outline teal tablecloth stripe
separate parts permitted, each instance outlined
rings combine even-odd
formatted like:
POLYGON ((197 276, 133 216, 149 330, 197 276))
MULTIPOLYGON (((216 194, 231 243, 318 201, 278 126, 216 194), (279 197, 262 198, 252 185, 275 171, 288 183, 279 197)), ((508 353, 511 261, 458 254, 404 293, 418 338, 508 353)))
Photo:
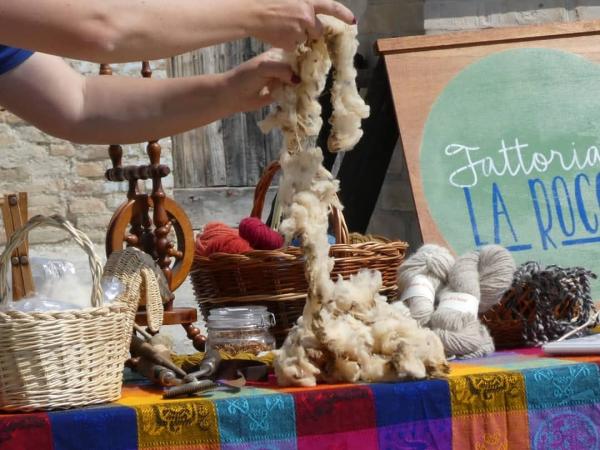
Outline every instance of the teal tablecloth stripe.
POLYGON ((598 365, 591 363, 580 363, 582 364, 561 365, 553 367, 536 368, 523 370, 525 380, 528 406, 529 411, 562 407, 600 403, 600 374, 598 365))
POLYGON ((274 393, 265 395, 258 395, 215 400, 217 411, 221 445, 241 443, 257 443, 258 448, 269 448, 276 444, 284 448, 291 442, 295 442, 296 436, 296 422, 294 400, 291 394, 274 393))

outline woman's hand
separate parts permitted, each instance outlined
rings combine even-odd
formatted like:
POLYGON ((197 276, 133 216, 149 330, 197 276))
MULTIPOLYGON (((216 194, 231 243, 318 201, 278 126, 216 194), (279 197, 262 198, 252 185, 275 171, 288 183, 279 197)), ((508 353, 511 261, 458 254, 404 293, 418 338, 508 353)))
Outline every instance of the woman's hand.
POLYGON ((273 49, 249 60, 224 74, 225 78, 224 102, 228 103, 228 109, 232 112, 251 111, 256 110, 273 102, 272 92, 283 84, 296 84, 300 82, 300 78, 292 70, 289 64, 281 61, 277 50, 273 49))
POLYGON ((250 8, 250 18, 247 31, 249 35, 268 43, 275 47, 281 48, 287 51, 291 51, 300 43, 304 42, 309 38, 318 38, 323 33, 323 27, 316 15, 320 14, 331 15, 349 24, 355 24, 356 20, 352 12, 339 2, 332 0, 257 0, 252 3, 246 3, 246 8, 250 8))

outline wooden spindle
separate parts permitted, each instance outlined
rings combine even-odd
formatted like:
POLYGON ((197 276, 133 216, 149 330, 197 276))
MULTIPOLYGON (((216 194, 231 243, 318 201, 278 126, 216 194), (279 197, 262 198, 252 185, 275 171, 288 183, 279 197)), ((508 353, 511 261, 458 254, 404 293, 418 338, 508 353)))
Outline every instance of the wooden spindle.
POLYGON ((152 75, 152 70, 149 62, 145 61, 142 63, 142 67, 141 74, 143 78, 150 78, 152 75))
MULTIPOLYGON (((168 238, 171 226, 164 204, 165 194, 162 185, 162 179, 159 175, 152 178, 152 191, 151 195, 153 202, 153 219, 155 228, 154 232, 155 238, 155 247, 158 264, 164 272, 169 282, 171 281, 171 271, 170 267, 171 261, 169 254, 171 247, 168 238)), ((151 165, 157 168, 160 162, 161 148, 157 141, 152 141, 148 143, 147 150, 151 165)))
POLYGON ((101 64, 100 65, 99 74, 102 75, 112 75, 112 69, 110 65, 108 64, 103 64, 105 63, 101 64))
POLYGON ((122 167, 122 162, 123 150, 121 146, 119 145, 114 145, 114 144, 109 146, 108 153, 109 151, 109 156, 111 160, 113 168, 118 168, 122 167))

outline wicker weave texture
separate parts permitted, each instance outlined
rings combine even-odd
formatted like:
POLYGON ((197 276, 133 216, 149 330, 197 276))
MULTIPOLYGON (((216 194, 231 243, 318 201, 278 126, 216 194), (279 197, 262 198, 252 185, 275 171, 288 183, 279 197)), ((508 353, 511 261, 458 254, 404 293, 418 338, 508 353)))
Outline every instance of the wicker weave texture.
POLYGON ((60 216, 35 216, 11 237, 0 258, 0 304, 7 304, 6 274, 12 251, 26 237, 31 229, 41 226, 50 226, 66 230, 88 255, 92 274, 93 284, 90 309, 54 312, 21 312, 12 310, 0 311, 0 409, 12 411, 26 411, 70 408, 113 401, 119 398, 121 392, 123 364, 127 358, 134 316, 137 305, 128 305, 119 301, 103 307, 100 283, 102 267, 91 242, 85 235, 60 216))
POLYGON ((164 311, 162 293, 167 300, 171 297, 166 279, 153 260, 145 253, 134 247, 129 247, 121 251, 111 253, 104 268, 103 277, 115 277, 123 287, 123 291, 120 295, 118 300, 125 304, 134 306, 143 305, 146 311, 148 324, 148 329, 152 332, 158 332, 162 324, 164 311))
MULTIPOLYGON (((207 257, 196 255, 190 275, 196 299, 205 318, 212 307, 237 306, 248 303, 266 306, 276 317, 276 325, 272 330, 279 344, 302 312, 308 287, 305 275, 304 255, 299 247, 289 247, 272 251, 258 250, 242 254, 231 254, 217 253, 207 257)), ((347 278, 363 269, 377 270, 381 272, 383 281, 381 293, 391 299, 398 296, 397 277, 397 270, 404 259, 408 246, 406 242, 385 240, 351 243, 347 227, 342 212, 334 209, 331 215, 331 224, 337 243, 331 246, 330 255, 334 260, 334 268, 331 275, 334 280, 339 276, 347 278)), ((279 169, 279 162, 274 162, 265 170, 256 188, 252 213, 252 217, 261 217, 266 192, 275 174, 279 169)))

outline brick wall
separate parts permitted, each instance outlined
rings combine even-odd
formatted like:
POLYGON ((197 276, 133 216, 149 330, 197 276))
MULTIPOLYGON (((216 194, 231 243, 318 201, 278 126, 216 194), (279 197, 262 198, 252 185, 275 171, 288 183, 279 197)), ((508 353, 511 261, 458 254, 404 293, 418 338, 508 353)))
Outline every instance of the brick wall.
MULTIPOLYGON (((110 165, 106 146, 76 145, 47 135, 7 111, 0 110, 0 193, 24 191, 29 193, 30 214, 61 214, 66 216, 98 243, 103 241, 109 218, 117 206, 124 200, 127 187, 127 183, 107 183, 104 179, 104 172, 110 165)), ((32 244, 56 244, 67 239, 66 235, 51 229, 40 229, 31 233, 32 244)), ((124 146, 124 162, 131 165, 146 161, 145 144, 124 146)), ((138 77, 141 64, 124 64, 113 66, 114 74, 138 77)), ((89 63, 72 61, 71 65, 78 71, 87 75, 98 73, 98 65, 89 63)), ((171 140, 167 138, 160 141, 163 150, 163 162, 171 164, 171 140)), ((153 62, 154 76, 158 78, 166 78, 165 63, 153 62)), ((172 189, 172 177, 168 176, 164 183, 167 191, 172 189)), ((3 230, 0 234, 0 244, 5 240, 3 230)))

